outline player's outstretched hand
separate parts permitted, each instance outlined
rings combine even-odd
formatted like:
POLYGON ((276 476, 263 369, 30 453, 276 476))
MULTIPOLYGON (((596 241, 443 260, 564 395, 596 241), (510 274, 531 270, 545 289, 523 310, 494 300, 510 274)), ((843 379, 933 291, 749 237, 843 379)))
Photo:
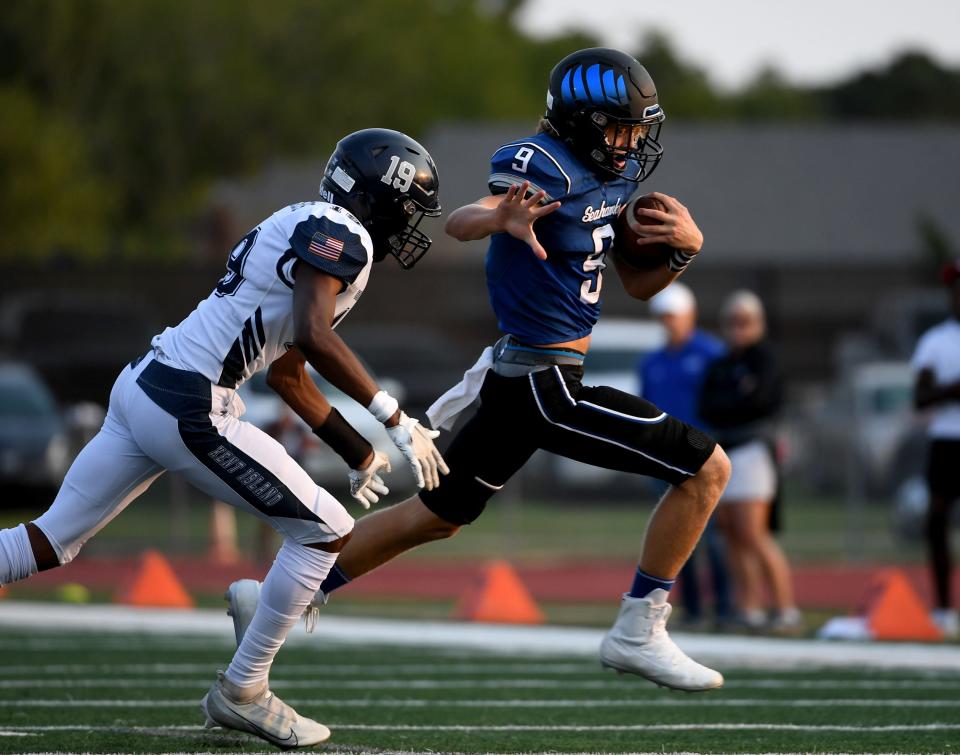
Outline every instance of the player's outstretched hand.
POLYGON ((673 248, 697 254, 703 245, 703 235, 690 214, 689 210, 674 197, 658 192, 651 192, 650 196, 661 201, 667 209, 663 211, 638 207, 635 213, 661 221, 662 225, 644 225, 644 231, 650 230, 650 234, 638 238, 635 243, 639 245, 658 243, 665 243, 673 248))
POLYGON ((422 426, 418 420, 410 417, 401 411, 399 423, 395 426, 386 428, 389 435, 409 463, 415 477, 418 488, 432 490, 439 485, 439 474, 448 474, 450 470, 432 441, 439 436, 439 431, 430 430, 422 426))
POLYGON ((372 460, 365 468, 351 470, 349 475, 351 496, 357 500, 364 509, 369 509, 372 504, 378 502, 380 497, 389 493, 389 489, 380 476, 380 472, 387 473, 391 472, 391 466, 387 455, 379 451, 375 451, 372 460))
POLYGON ((521 185, 512 184, 496 209, 496 224, 503 231, 528 244, 537 258, 543 260, 547 259, 547 253, 539 242, 533 229, 533 225, 536 220, 557 210, 562 204, 558 201, 541 206, 540 202, 546 197, 546 193, 540 190, 527 197, 527 193, 530 187, 529 181, 524 181, 521 185))

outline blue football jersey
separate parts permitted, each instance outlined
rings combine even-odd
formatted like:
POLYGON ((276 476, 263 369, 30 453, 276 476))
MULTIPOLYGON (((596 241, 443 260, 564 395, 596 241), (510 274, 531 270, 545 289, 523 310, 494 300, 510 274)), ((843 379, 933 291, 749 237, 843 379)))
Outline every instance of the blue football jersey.
POLYGON ((489 295, 501 332, 512 334, 527 344, 548 344, 573 340, 590 334, 599 316, 603 268, 615 234, 613 222, 632 192, 635 184, 622 179, 605 180, 581 163, 561 141, 545 133, 510 142, 497 150, 492 157, 488 184, 492 194, 504 194, 511 184, 530 181, 532 191, 543 190, 547 196, 545 202, 561 201, 561 208, 536 222, 534 229, 549 258, 544 261, 537 259, 528 245, 505 233, 493 234, 486 258, 486 273, 489 295))

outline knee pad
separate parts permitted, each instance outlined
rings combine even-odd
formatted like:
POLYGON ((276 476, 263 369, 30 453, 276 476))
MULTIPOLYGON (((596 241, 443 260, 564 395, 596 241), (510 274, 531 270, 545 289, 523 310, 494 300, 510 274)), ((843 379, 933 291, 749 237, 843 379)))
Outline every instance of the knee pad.
POLYGON ((502 486, 494 486, 483 482, 474 476, 459 474, 452 468, 450 474, 442 477, 439 486, 430 491, 424 490, 419 493, 420 499, 427 508, 438 517, 452 524, 460 526, 472 523, 482 514, 488 501, 502 486))

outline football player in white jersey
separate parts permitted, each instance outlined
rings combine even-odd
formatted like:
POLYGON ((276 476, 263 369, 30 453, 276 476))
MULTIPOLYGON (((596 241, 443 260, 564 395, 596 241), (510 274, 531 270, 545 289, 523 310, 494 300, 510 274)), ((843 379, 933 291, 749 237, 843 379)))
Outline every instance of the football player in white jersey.
POLYGON ((410 465, 420 488, 433 489, 447 469, 432 440, 437 435, 400 410, 397 401, 380 389, 334 329, 363 293, 372 263, 390 254, 410 269, 432 243, 417 227, 424 216, 439 216, 438 177, 432 158, 420 144, 395 130, 367 129, 342 138, 328 164, 319 190, 324 201, 304 202, 279 210, 246 235, 229 255, 226 276, 185 320, 155 337, 147 354, 131 362, 115 381, 104 426, 74 461, 52 506, 35 521, 0 531, 0 586, 71 561, 89 538, 106 525, 167 469, 180 473, 202 491, 266 520, 285 537, 260 591, 258 607, 232 661, 201 702, 209 724, 249 732, 284 748, 316 744, 331 734, 322 724, 300 716, 268 690, 268 674, 275 654, 329 572, 353 528, 354 519, 264 432, 240 419, 244 409, 235 389, 255 372, 268 367, 267 381, 302 419, 349 464, 352 494, 366 507, 387 491, 379 474, 390 469, 386 455, 377 451, 331 406, 305 370, 305 362, 380 419, 410 465))

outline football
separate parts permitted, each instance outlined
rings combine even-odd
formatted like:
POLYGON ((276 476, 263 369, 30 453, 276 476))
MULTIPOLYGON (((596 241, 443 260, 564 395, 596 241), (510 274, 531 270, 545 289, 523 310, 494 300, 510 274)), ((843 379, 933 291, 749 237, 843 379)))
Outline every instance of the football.
POLYGON ((642 215, 637 215, 636 210, 640 208, 666 211, 666 206, 659 200, 648 194, 638 194, 631 197, 617 219, 615 247, 616 254, 629 265, 639 270, 652 270, 667 264, 673 251, 672 247, 664 243, 636 245, 636 239, 656 232, 652 226, 661 225, 661 221, 642 215))

